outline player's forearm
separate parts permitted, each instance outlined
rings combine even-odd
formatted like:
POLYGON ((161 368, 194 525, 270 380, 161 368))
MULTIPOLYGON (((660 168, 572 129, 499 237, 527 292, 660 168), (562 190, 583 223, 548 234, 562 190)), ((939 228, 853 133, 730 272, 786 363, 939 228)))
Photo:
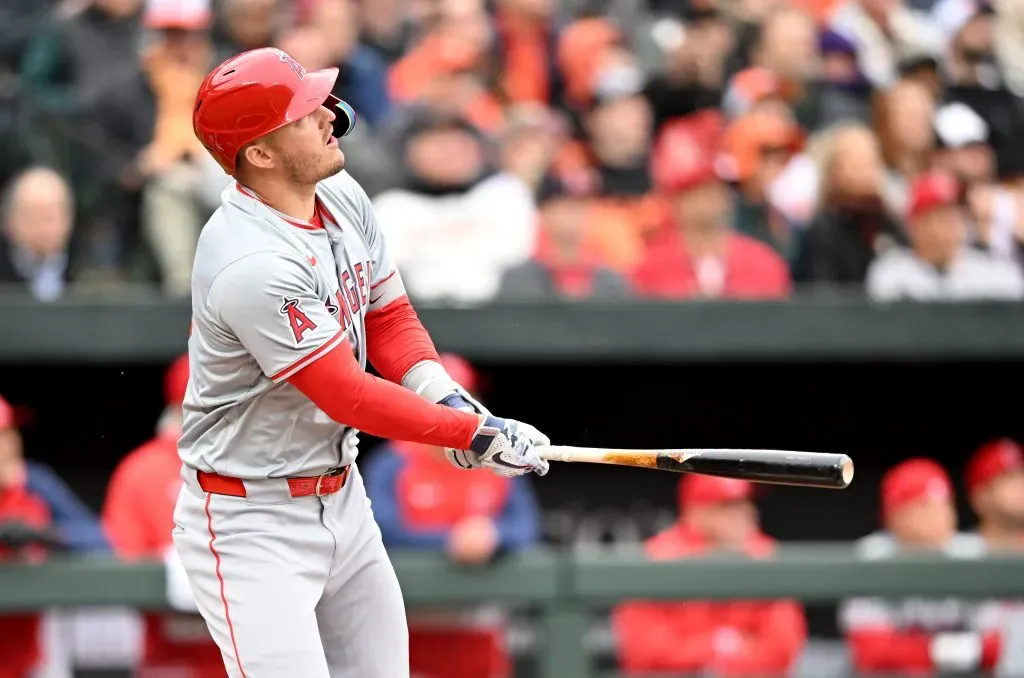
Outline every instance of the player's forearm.
POLYGON ((415 442, 459 449, 468 449, 480 423, 478 415, 431 403, 399 385, 375 377, 363 371, 355 359, 348 344, 344 343, 327 353, 291 377, 287 380, 333 419, 371 435, 392 440, 415 442))
POLYGON ((366 317, 367 356, 374 368, 387 380, 396 383, 402 383, 404 377, 416 365, 425 361, 439 362, 440 358, 432 341, 407 297, 402 296, 384 307, 369 312, 366 317))

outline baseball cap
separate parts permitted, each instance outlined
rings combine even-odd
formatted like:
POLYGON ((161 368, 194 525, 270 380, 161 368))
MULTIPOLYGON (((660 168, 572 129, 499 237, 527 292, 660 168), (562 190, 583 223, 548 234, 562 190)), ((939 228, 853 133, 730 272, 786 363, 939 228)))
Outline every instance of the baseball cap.
POLYGON ((708 111, 671 120, 665 124, 655 141, 650 158, 650 170, 654 185, 663 192, 670 193, 688 190, 704 183, 728 178, 718 162, 718 144, 722 135, 724 122, 721 115, 716 112, 708 111))
POLYGON ((0 431, 14 428, 16 424, 14 408, 0 395, 0 431))
POLYGON ((678 497, 680 506, 684 509, 695 506, 704 506, 727 502, 751 499, 754 494, 754 484, 745 480, 696 474, 683 475, 678 487, 678 497))
POLYGON ((984 486, 1002 474, 1024 468, 1024 449, 1016 442, 1007 438, 1001 438, 984 444, 974 453, 968 463, 966 471, 966 484, 968 492, 972 492, 984 486))
POLYGON ((723 95, 722 108, 728 118, 734 119, 745 113, 755 104, 770 97, 781 96, 783 92, 782 84, 772 71, 761 67, 753 67, 741 71, 734 75, 729 82, 723 95))
POLYGON ((935 208, 958 204, 960 196, 960 185, 954 176, 946 172, 936 171, 930 171, 917 177, 911 187, 907 218, 914 219, 935 208))
POLYGON ((950 499, 953 495, 952 486, 948 475, 941 465, 931 459, 923 458, 913 458, 897 465, 888 471, 882 479, 881 492, 882 513, 886 516, 910 503, 923 500, 935 500, 950 499))
POLYGON ((986 143, 989 137, 989 127, 983 118, 969 106, 961 102, 953 102, 940 107, 936 112, 933 119, 936 136, 940 146, 947 148, 962 148, 973 144, 986 143))
POLYGON ((189 378, 189 365, 187 353, 178 357, 166 370, 164 380, 164 393, 166 406, 183 404, 189 378))
POLYGON ((210 0, 146 0, 142 21, 146 28, 157 30, 175 29, 190 30, 204 30, 212 24, 213 16, 210 0))

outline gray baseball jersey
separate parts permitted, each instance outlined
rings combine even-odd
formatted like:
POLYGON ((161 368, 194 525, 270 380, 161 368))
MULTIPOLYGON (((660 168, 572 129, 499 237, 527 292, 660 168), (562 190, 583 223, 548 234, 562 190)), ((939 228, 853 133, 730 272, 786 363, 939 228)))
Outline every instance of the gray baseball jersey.
POLYGON ((353 178, 344 172, 319 183, 316 191, 323 228, 289 218, 263 203, 256 194, 236 183, 224 191, 223 204, 206 225, 197 244, 192 283, 192 324, 189 346, 191 375, 184 403, 184 426, 178 449, 184 463, 196 469, 244 479, 315 475, 354 460, 341 444, 346 428, 331 419, 285 380, 342 342, 348 342, 362 367, 366 366, 365 314, 406 294, 400 277, 389 257, 368 196, 353 178))

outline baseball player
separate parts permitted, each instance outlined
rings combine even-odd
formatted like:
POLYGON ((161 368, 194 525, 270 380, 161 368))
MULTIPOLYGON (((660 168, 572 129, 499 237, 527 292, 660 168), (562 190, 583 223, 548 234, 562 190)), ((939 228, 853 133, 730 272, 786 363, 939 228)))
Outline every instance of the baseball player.
POLYGON ((331 95, 339 70, 308 71, 281 50, 266 48, 238 55, 214 69, 199 88, 192 120, 198 138, 236 183, 223 192, 223 204, 205 226, 198 244, 192 278, 192 327, 189 344, 190 371, 179 450, 184 481, 175 510, 173 538, 197 601, 232 678, 403 678, 409 676, 407 627, 402 596, 354 462, 360 430, 383 438, 442 446, 451 462, 464 468, 488 468, 502 475, 545 474, 549 468, 534 447, 549 440, 532 426, 491 415, 448 375, 406 295, 364 191, 346 172, 338 139, 352 130, 356 117, 350 107, 331 95), (368 360, 382 379, 364 371, 368 360))

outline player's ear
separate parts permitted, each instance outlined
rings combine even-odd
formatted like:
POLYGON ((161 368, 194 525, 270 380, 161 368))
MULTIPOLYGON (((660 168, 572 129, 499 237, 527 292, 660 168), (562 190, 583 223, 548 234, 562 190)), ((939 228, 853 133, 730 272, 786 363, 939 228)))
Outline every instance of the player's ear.
POLYGON ((265 144, 261 142, 255 142, 244 149, 244 156, 246 161, 254 167, 262 169, 271 169, 275 164, 275 157, 270 148, 265 144))

